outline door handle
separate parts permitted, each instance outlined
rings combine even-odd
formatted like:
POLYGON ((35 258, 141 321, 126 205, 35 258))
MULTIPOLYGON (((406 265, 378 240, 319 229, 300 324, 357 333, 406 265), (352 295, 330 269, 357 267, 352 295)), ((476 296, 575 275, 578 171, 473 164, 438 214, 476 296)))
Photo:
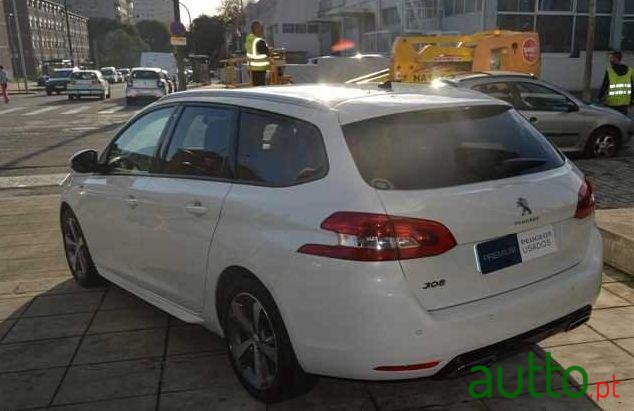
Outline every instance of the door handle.
POLYGON ((208 208, 202 205, 202 203, 198 201, 195 201, 185 206, 185 210, 189 213, 194 215, 201 216, 207 213, 208 212, 208 208))
POLYGON ((125 199, 126 204, 132 208, 136 208, 139 204, 138 200, 133 196, 131 195, 130 194, 126 200, 125 199))

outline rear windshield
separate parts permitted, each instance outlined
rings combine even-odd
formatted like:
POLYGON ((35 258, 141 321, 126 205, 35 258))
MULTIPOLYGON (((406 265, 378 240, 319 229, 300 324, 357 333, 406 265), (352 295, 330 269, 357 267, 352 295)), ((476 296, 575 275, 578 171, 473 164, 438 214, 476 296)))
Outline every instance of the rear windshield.
POLYGON ((70 77, 77 80, 95 80, 97 79, 97 75, 95 73, 89 72, 76 72, 70 77))
POLYGON ((61 78, 70 77, 70 76, 73 72, 72 68, 71 70, 55 70, 53 76, 59 78, 61 78))
POLYGON ((413 190, 439 188, 494 180, 543 171, 559 167, 565 162, 562 157, 543 136, 518 113, 504 106, 483 106, 407 113, 375 118, 343 126, 346 141, 359 171, 366 182, 377 189, 388 190, 413 190))
POLYGON ((100 70, 102 74, 106 75, 110 75, 114 74, 114 71, 111 69, 104 69, 100 70))
POLYGON ((132 74, 132 78, 135 79, 143 80, 147 79, 150 80, 157 79, 159 78, 159 74, 154 71, 150 71, 140 70, 138 71, 133 71, 132 74))

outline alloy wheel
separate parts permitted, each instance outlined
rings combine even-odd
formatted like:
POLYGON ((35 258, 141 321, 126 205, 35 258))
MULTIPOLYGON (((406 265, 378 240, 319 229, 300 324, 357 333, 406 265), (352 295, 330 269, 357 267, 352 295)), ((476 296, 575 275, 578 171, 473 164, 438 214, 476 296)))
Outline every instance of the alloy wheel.
POLYGON ((239 293, 232 300, 229 307, 227 319, 226 336, 231 354, 238 372, 252 387, 258 390, 264 390, 272 386, 276 379, 278 371, 278 348, 275 333, 269 315, 264 308, 261 302, 250 293, 239 293))
POLYGON ((595 157, 612 157, 616 154, 617 143, 615 137, 609 134, 603 134, 596 138, 594 143, 593 150, 595 157))
POLYGON ((79 278, 86 278, 89 268, 86 244, 83 235, 75 218, 69 215, 64 222, 64 242, 66 255, 73 274, 79 278))

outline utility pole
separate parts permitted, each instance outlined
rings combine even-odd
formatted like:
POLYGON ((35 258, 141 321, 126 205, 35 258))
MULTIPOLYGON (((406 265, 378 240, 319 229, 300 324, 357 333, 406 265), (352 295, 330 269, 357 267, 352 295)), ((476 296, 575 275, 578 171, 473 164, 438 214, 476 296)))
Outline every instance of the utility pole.
POLYGON ((596 5, 596 0, 589 0, 589 13, 587 25, 586 54, 584 78, 583 91, 583 100, 589 102, 592 98, 592 89, 591 91, 592 76, 593 54, 595 42, 596 5))
POLYGON ((74 55, 72 41, 71 33, 70 29, 69 14, 67 3, 67 0, 64 0, 65 16, 67 33, 69 49, 71 64, 72 67, 76 66, 75 65, 74 55))
POLYGON ((19 20, 19 16, 17 11, 16 2, 15 0, 12 0, 13 13, 14 17, 19 49, 21 61, 21 66, 25 89, 25 92, 28 93, 29 92, 28 87, 28 83, 24 52, 20 28, 19 20))
MULTIPOLYGON (((184 54, 185 48, 182 46, 173 46, 175 47, 177 63, 178 73, 178 90, 183 91, 187 90, 187 89, 184 60, 184 54)), ((174 18, 175 22, 181 23, 180 14, 180 4, 179 0, 173 0, 174 18)))

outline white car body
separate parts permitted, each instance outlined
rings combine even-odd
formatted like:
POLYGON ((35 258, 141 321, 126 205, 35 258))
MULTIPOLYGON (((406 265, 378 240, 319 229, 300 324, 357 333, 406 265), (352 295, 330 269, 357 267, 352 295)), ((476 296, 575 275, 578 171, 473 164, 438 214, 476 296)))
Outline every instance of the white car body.
POLYGON ((71 79, 67 87, 67 95, 71 98, 76 98, 84 96, 97 96, 105 98, 110 96, 110 88, 109 83, 102 75, 100 71, 96 70, 80 70, 75 72, 71 75, 71 79))
POLYGON ((168 94, 170 89, 169 84, 162 69, 158 68, 144 67, 137 67, 132 69, 126 86, 126 97, 128 101, 141 98, 160 98, 168 94), (137 78, 140 73, 155 73, 156 77, 148 79, 144 78, 137 78))
POLYGON ((120 76, 115 67, 103 67, 99 70, 102 74, 102 75, 108 82, 112 83, 116 83, 120 82, 120 76))
MULTIPOLYGON (((305 372, 336 377, 370 380, 406 379, 435 375, 459 356, 532 331, 594 304, 600 288, 602 265, 602 241, 592 216, 574 218, 584 177, 566 158, 555 169, 498 180, 426 190, 379 190, 365 183, 345 142, 342 126, 389 115, 462 106, 474 107, 505 104, 466 90, 428 90, 406 93, 323 86, 295 86, 236 90, 207 90, 174 94, 152 105, 146 112, 165 106, 191 103, 222 105, 284 115, 311 123, 321 131, 329 167, 323 178, 289 187, 271 187, 234 181, 146 175, 74 174, 64 183, 62 201, 78 216, 99 274, 186 322, 201 324, 222 336, 216 305, 218 279, 232 266, 249 271, 268 289, 279 309, 298 360, 305 372), (331 214, 344 211, 432 220, 443 224, 455 237, 456 246, 439 255, 398 261, 352 261, 297 252, 307 244, 336 245, 338 236, 320 227, 331 214), (486 275, 479 272, 475 249, 480 243, 514 233, 526 233, 552 228, 556 242, 556 251, 486 275), (529 199, 534 218, 523 218, 516 204, 519 198, 529 199), (426 286, 444 279, 443 287, 426 286), (428 364, 410 370, 411 364, 428 364)), ((587 319, 587 313, 570 321, 569 328, 587 319)))

